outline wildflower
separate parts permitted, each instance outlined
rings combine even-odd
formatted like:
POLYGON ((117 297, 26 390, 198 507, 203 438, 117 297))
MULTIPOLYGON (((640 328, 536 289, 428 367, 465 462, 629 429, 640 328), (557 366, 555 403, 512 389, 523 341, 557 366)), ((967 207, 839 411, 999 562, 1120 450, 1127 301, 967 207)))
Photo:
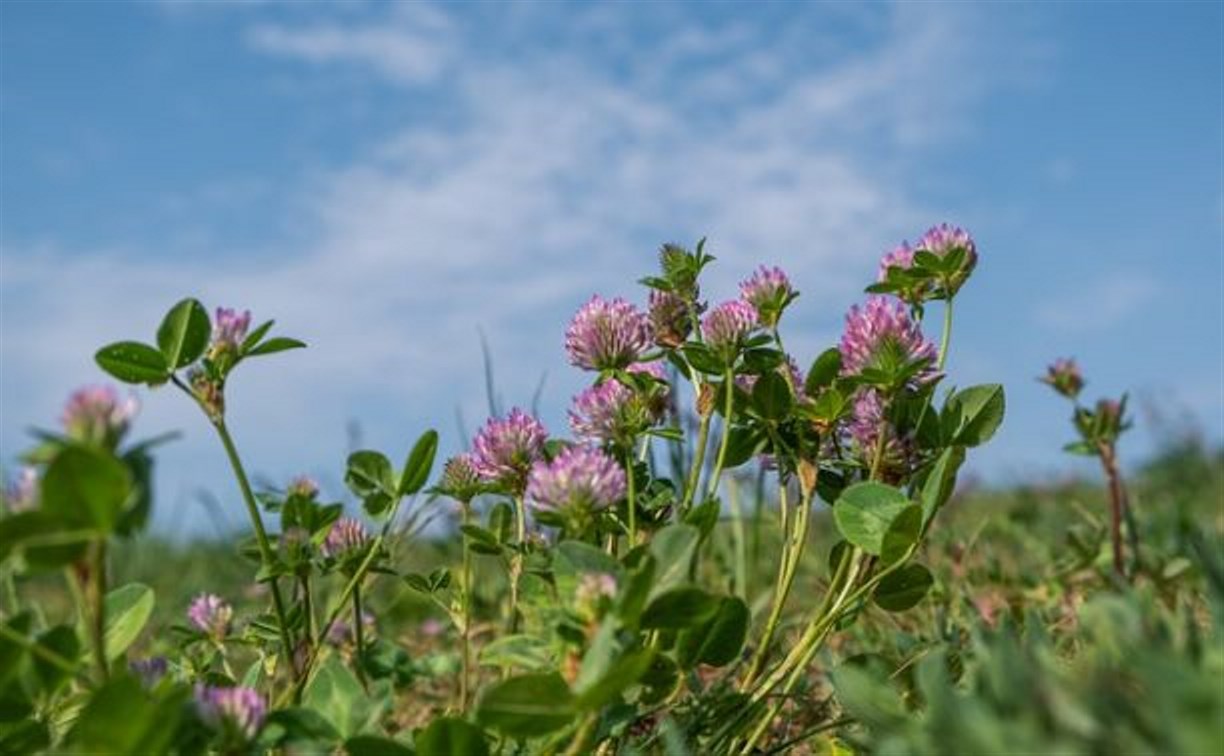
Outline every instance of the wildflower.
POLYGON ((139 679, 145 688, 154 688, 167 673, 168 669, 168 663, 166 657, 157 656, 130 661, 129 667, 133 674, 139 679))
POLYGON ((288 497, 300 497, 311 500, 315 499, 319 492, 319 485, 312 479, 303 475, 295 478, 291 481, 286 491, 288 497))
POLYGON ((61 417, 61 421, 67 436, 75 440, 114 448, 126 432, 139 406, 135 398, 121 399, 116 389, 110 386, 86 386, 71 394, 61 417))
POLYGON ((889 373, 916 371, 912 378, 912 382, 919 383, 935 378, 936 347, 925 339, 917 323, 911 319, 905 306, 900 302, 883 297, 870 297, 863 306, 853 305, 846 318, 846 323, 840 346, 843 375, 857 375, 869 368, 889 373))
POLYGON ((932 253, 940 257, 944 257, 955 249, 963 249, 966 256, 966 265, 970 270, 976 265, 977 255, 975 243, 967 231, 946 223, 942 223, 929 229, 917 243, 915 250, 924 250, 932 253))
POLYGON ((565 344, 571 364, 580 368, 599 371, 625 368, 637 360, 651 343, 650 319, 630 303, 618 298, 607 301, 596 295, 577 312, 566 331, 565 344))
POLYGON ((355 554, 363 549, 369 541, 369 535, 364 525, 353 517, 342 517, 333 523, 321 547, 322 554, 326 557, 342 560, 355 554))
POLYGON ((603 509, 612 505, 624 497, 627 484, 625 472, 613 458, 602 451, 591 447, 573 446, 564 450, 551 462, 540 461, 532 468, 527 487, 527 498, 540 507, 562 511, 585 512, 603 509))
POLYGON ((880 262, 877 280, 882 282, 887 279, 890 268, 895 267, 903 269, 909 269, 913 262, 914 250, 907 241, 903 241, 900 245, 883 257, 880 262))
POLYGON ((242 686, 230 687, 220 687, 197 685, 195 689, 195 701, 197 712, 205 724, 228 735, 235 735, 244 740, 251 740, 256 736, 262 727, 267 711, 266 700, 254 689, 242 686))
POLYGON ((1047 368, 1047 375, 1039 379, 1051 386, 1056 392, 1065 397, 1072 399, 1077 398, 1084 385, 1084 380, 1077 364, 1073 359, 1065 358, 1059 358, 1047 368))
MULTIPOLYGON (((805 376, 792 356, 786 355, 784 376, 787 378, 796 400, 801 401, 805 398, 804 393, 805 376)), ((745 373, 734 376, 734 384, 746 393, 751 393, 759 377, 758 375, 745 373)), ((782 366, 777 369, 782 373, 782 366)))
POLYGON ((474 439, 472 465, 483 481, 509 487, 513 493, 521 493, 532 464, 542 457, 547 434, 546 430, 538 420, 515 407, 504 419, 491 418, 474 439))
POLYGON ((751 277, 739 284, 741 299, 755 309, 760 324, 767 328, 776 327, 783 310, 797 295, 785 273, 778 267, 761 266, 751 277))
POLYGON ((227 351, 237 351, 245 337, 249 328, 251 320, 250 312, 245 310, 239 314, 236 309, 223 308, 217 308, 213 332, 213 341, 212 348, 214 352, 227 351))
POLYGON ((671 292, 652 289, 649 296, 648 314, 655 344, 661 347, 672 349, 678 348, 686 340, 692 329, 692 306, 681 297, 671 292))
POLYGON ((667 415, 671 407, 671 387, 665 370, 662 363, 657 361, 642 363, 636 363, 628 367, 627 372, 634 375, 647 376, 653 379, 647 387, 637 386, 639 397, 643 399, 652 424, 659 422, 667 415))
POLYGON ((707 345, 729 362, 737 356, 746 338, 757 326, 757 312, 752 305, 740 300, 732 300, 719 305, 708 312, 702 322, 702 334, 707 345))
POLYGON ((217 641, 223 640, 229 632, 233 614, 232 606, 217 595, 211 594, 201 594, 192 601, 187 612, 189 621, 198 629, 217 641))
POLYGON ((37 472, 33 467, 24 465, 4 489, 4 504, 7 511, 12 513, 32 510, 38 506, 39 498, 39 482, 37 472))
POLYGON ((890 479, 899 479, 908 471, 912 454, 912 445, 908 439, 899 436, 895 427, 886 419, 884 401, 880 393, 873 389, 863 389, 855 397, 851 415, 847 422, 846 431, 863 462, 869 467, 873 465, 877 454, 881 454, 881 471, 890 479))
POLYGON ((441 481, 438 488, 443 493, 463 503, 468 503, 482 491, 483 486, 475 465, 473 455, 469 453, 462 453, 451 458, 445 463, 441 481))

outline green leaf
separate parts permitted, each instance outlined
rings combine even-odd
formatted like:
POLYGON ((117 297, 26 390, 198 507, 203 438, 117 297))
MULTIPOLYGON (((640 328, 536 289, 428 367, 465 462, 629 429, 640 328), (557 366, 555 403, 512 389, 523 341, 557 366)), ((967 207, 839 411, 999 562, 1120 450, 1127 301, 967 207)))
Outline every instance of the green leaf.
POLYGON ((244 356, 254 357, 276 353, 294 349, 303 348, 307 346, 304 342, 296 339, 285 337, 273 337, 255 346, 245 353, 244 356))
POLYGON ((640 648, 622 656, 600 677, 592 684, 581 690, 574 704, 580 709, 590 711, 597 710, 610 703, 625 690, 639 681, 651 666, 655 652, 650 648, 640 648))
POLYGON ((923 484, 919 496, 922 507, 924 528, 928 525, 950 497, 955 487, 957 473, 966 456, 965 447, 953 446, 945 449, 940 455, 923 484))
POLYGON ((143 343, 132 341, 123 341, 104 346, 95 355, 95 360, 99 367, 116 379, 129 384, 158 384, 167 380, 170 371, 166 360, 161 351, 143 343))
POLYGON ((342 737, 351 737, 360 733, 370 724, 377 712, 356 677, 336 655, 327 657, 305 692, 303 705, 316 711, 326 719, 342 737))
POLYGON ((431 429, 422 434, 414 445, 406 460, 399 482, 398 491, 399 496, 410 496, 421 490, 427 481, 435 459, 438 443, 438 433, 431 429))
POLYGON ((240 346, 240 352, 244 355, 248 353, 250 349, 260 342, 263 338, 274 325, 275 320, 268 320, 258 326, 247 335, 240 346))
POLYGON ((714 615, 719 606, 719 599, 696 587, 678 587, 661 593, 650 601, 641 616, 640 625, 643 629, 680 629, 702 623, 714 615))
POLYGON ((75 754, 148 754, 168 752, 188 697, 188 689, 182 686, 174 688, 164 696, 152 698, 134 677, 124 674, 113 678, 95 691, 68 733, 65 751, 75 754))
POLYGON ((555 672, 529 674, 507 679, 490 687, 477 703, 476 718, 478 723, 513 738, 529 738, 544 735, 562 728, 571 723, 576 713, 575 697, 562 677, 555 672))
MULTIPOLYGON (((37 645, 71 662, 76 662, 80 654, 80 645, 77 632, 69 625, 59 625, 41 634, 37 639, 37 645)), ((71 673, 51 663, 35 652, 30 656, 36 676, 40 680, 44 694, 52 694, 65 682, 71 678, 71 673)))
POLYGON ((681 347, 685 357, 693 368, 699 372, 710 375, 721 375, 724 371, 724 364, 704 343, 690 342, 681 347))
POLYGON ((794 396, 786 378, 774 370, 763 374, 758 377, 752 389, 751 400, 753 408, 763 419, 777 422, 787 418, 794 403, 794 396))
MULTIPOLYGON (((267 720, 267 726, 277 725, 285 730, 284 735, 279 739, 281 743, 304 742, 308 744, 326 743, 331 744, 340 740, 340 735, 328 720, 312 709, 301 707, 276 710, 270 714, 267 720)), ((253 664, 250 669, 260 669, 261 665, 253 664)), ((244 680, 243 685, 254 687, 244 680)))
POLYGON ((882 540, 881 553, 881 560, 884 565, 889 565, 901 560, 916 543, 922 531, 923 517, 923 512, 921 507, 917 505, 909 505, 898 514, 892 521, 882 540))
POLYGON ((834 508, 834 518, 839 531, 847 541, 870 554, 880 556, 885 535, 895 518, 911 505, 904 493, 891 486, 874 482, 862 482, 846 488, 836 502, 834 508))
POLYGON ((849 715, 868 726, 890 732, 906 723, 908 718, 899 695, 887 682, 863 667, 843 663, 832 672, 831 678, 839 702, 849 715))
POLYGON ((111 662, 119 658, 136 641, 152 614, 155 604, 155 593, 149 586, 139 583, 130 583, 107 593, 105 601, 106 617, 105 644, 107 661, 111 662))
POLYGON ((933 577, 927 568, 917 563, 911 563, 884 577, 874 591, 873 598, 877 605, 890 612, 898 612, 906 610, 920 602, 934 583, 933 577))
POLYGON ((681 632, 677 641, 677 660, 683 669, 691 669, 700 663, 717 667, 725 666, 738 658, 743 648, 752 614, 744 601, 737 597, 724 597, 713 616, 701 625, 681 632))
POLYGON ((841 356, 839 348, 833 347, 821 353, 813 362, 807 374, 804 389, 805 393, 810 396, 815 396, 822 390, 831 385, 841 371, 841 356))
POLYGON ((416 753, 420 756, 485 756, 489 753, 484 734, 480 729, 469 723, 457 718, 444 717, 433 720, 415 739, 416 753))
POLYGON ((166 315, 157 331, 157 341, 166 364, 172 370, 191 364, 203 354, 208 345, 211 334, 211 326, 207 312, 198 300, 189 297, 177 303, 166 315))
POLYGON ((109 454, 95 449, 79 446, 70 446, 63 449, 50 464, 41 483, 41 510, 57 517, 68 527, 92 529, 102 534, 111 532, 118 522, 131 493, 131 479, 128 471, 122 463, 109 454))
POLYGON ((396 489, 391 463, 382 453, 371 450, 359 450, 348 456, 345 482, 353 493, 363 498, 375 493, 394 494, 396 489))
POLYGON ((998 384, 986 384, 968 388, 954 394, 947 402, 941 414, 941 422, 948 445, 977 446, 986 442, 994 435, 1003 420, 1005 412, 1005 396, 1003 387, 998 384))
MULTIPOLYGON (((363 735, 347 739, 344 743, 344 750, 347 756, 413 756, 413 750, 403 744, 389 738, 370 735, 363 735)), ((486 752, 472 752, 477 754, 488 753, 486 752)), ((425 753, 418 750, 417 753, 425 753)))
POLYGON ((700 539, 700 533, 697 528, 690 525, 677 524, 667 526, 657 532, 649 544, 649 552, 655 558, 658 568, 655 575, 653 593, 658 593, 687 580, 690 562, 700 539))
POLYGON ((517 668, 530 671, 541 671, 552 664, 553 656, 550 645, 545 641, 532 635, 516 634, 496 638, 481 648, 479 654, 479 663, 484 666, 490 666, 505 669, 517 668))
POLYGON ((631 628, 636 627, 654 583, 654 577, 657 566, 657 560, 652 556, 647 554, 637 567, 629 576, 624 589, 620 591, 619 602, 617 608, 617 614, 625 625, 631 628))

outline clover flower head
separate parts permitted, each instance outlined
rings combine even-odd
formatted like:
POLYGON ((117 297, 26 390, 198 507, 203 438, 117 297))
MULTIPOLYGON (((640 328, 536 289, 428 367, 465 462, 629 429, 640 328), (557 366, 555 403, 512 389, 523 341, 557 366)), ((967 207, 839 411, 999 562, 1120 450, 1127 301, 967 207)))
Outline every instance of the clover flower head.
POLYGON ((891 478, 907 471, 912 453, 912 442, 907 438, 901 437, 893 426, 886 421, 884 400, 878 391, 871 389, 863 389, 855 396, 851 415, 846 424, 846 431, 863 462, 868 465, 873 464, 883 434, 882 466, 885 473, 891 478))
POLYGON ((674 349, 680 346, 688 337, 692 329, 691 306, 684 298, 672 292, 652 289, 649 296, 648 311, 649 322, 653 333, 654 343, 665 348, 674 349))
POLYGON ((351 555, 360 550, 369 542, 370 538, 368 531, 359 520, 349 517, 341 517, 333 523, 321 546, 321 551, 325 557, 337 559, 341 559, 351 555))
POLYGON ((583 391, 575 397, 569 415, 570 428, 578 439, 593 443, 615 443, 624 441, 633 431, 635 394, 633 390, 616 380, 607 380, 583 391))
POLYGON ((618 586, 615 576, 607 573, 586 573, 580 579, 574 594, 574 603, 579 614, 593 621, 597 621, 616 594, 618 586))
POLYGON ((7 511, 12 513, 32 510, 38 506, 39 500, 39 481, 36 469, 30 466, 23 466, 4 488, 4 504, 7 511))
POLYGON ((671 408, 672 393, 667 373, 661 361, 652 361, 644 363, 636 363, 628 367, 627 372, 633 374, 648 375, 654 379, 654 384, 644 391, 639 390, 639 397, 643 402, 651 424, 661 421, 668 413, 671 408))
POLYGON ((519 494, 534 462, 542 457, 547 436, 545 428, 538 420, 515 407, 505 418, 490 418, 474 439, 472 465, 484 482, 506 485, 519 494))
POLYGON ((225 687, 206 686, 201 684, 196 686, 194 695, 197 712, 204 723, 213 728, 241 736, 245 740, 252 740, 262 728, 267 712, 267 702, 256 690, 245 686, 225 687))
POLYGON ((744 340, 758 325, 758 317, 756 309, 750 304, 741 300, 731 300, 718 305, 706 314, 702 322, 702 334, 708 346, 715 351, 731 357, 738 352, 744 340))
POLYGON ((796 293, 784 271, 777 267, 769 267, 762 265, 752 276, 739 284, 741 299, 753 307, 761 324, 767 327, 775 327, 787 304, 795 297, 796 293))
POLYGON ((140 681, 145 688, 153 688, 167 674, 168 668, 167 658, 160 656, 155 656, 131 661, 129 665, 130 670, 140 681))
POLYGON ((651 343, 650 318, 633 305, 620 298, 606 300, 596 294, 576 313, 565 333, 565 346, 571 364, 582 369, 599 371, 611 369, 622 369, 635 362, 651 343))
POLYGON ((896 267, 904 269, 910 268, 913 263, 914 249, 907 241, 903 241, 900 245, 882 257, 880 261, 877 280, 881 282, 885 281, 890 267, 896 267))
POLYGON ((925 250, 938 256, 943 257, 955 248, 963 248, 966 253, 966 265, 971 268, 976 264, 977 256, 975 243, 969 233, 963 229, 944 222, 930 228, 922 237, 916 245, 916 250, 925 250))
POLYGON ((190 623, 200 630, 216 640, 221 640, 228 634, 233 616, 232 606, 222 598, 214 594, 200 594, 191 602, 187 613, 190 623))
POLYGON ((307 476, 303 475, 294 478, 290 483, 286 491, 289 496, 293 496, 302 497, 308 499, 313 499, 317 497, 319 492, 319 487, 316 481, 307 476))
POLYGON ((114 387, 107 385, 82 387, 71 394, 62 413, 61 422, 67 436, 77 441, 110 446, 115 446, 126 432, 139 407, 137 400, 132 396, 122 398, 114 387))
POLYGON ((1069 358, 1059 358, 1047 368, 1047 374, 1040 379, 1049 385, 1059 394, 1070 399, 1074 399, 1079 395, 1085 384, 1080 368, 1074 360, 1069 358))
POLYGON ((532 468, 527 487, 527 498, 539 507, 561 511, 570 510, 592 511, 607 508, 624 497, 627 485, 626 473, 613 458, 599 449, 583 446, 573 446, 563 450, 552 462, 540 461, 532 468))
POLYGON ((445 463, 439 487, 444 493, 461 502, 469 502, 482 491, 482 482, 471 453, 461 453, 451 458, 445 463))
POLYGON ((245 337, 250 326, 251 316, 249 310, 245 310, 240 313, 235 309, 218 307, 216 311, 212 337, 212 346, 214 350, 228 350, 237 351, 245 337))
POLYGON ((907 362, 920 360, 928 363, 915 378, 916 383, 928 380, 936 375, 935 364, 937 351, 933 343, 925 339, 918 324, 910 316, 906 307, 901 302, 884 297, 869 297, 865 304, 852 306, 846 318, 845 328, 839 347, 842 357, 842 375, 856 375, 875 364, 883 357, 889 354, 899 356, 907 362))

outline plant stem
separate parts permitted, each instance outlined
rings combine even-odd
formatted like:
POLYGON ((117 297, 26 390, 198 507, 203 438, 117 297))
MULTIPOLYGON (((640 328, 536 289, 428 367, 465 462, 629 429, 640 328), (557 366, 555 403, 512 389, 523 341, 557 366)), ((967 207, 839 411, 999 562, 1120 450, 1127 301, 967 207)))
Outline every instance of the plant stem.
POLYGON ((303 575, 300 579, 300 586, 302 593, 303 610, 306 620, 306 637, 308 641, 312 643, 321 642, 316 633, 317 628, 315 619, 311 592, 309 575, 303 575))
POLYGON ((91 638, 99 682, 104 683, 108 679, 109 671, 105 642, 106 616, 105 600, 106 596, 106 540, 98 540, 94 546, 90 569, 90 595, 92 602, 92 626, 91 638))
POLYGON ((525 548, 526 531, 525 503, 522 495, 513 497, 516 517, 516 536, 518 548, 512 556, 509 571, 510 582, 509 633, 517 632, 518 624, 519 583, 523 568, 524 555, 522 549, 525 548))
POLYGON ((950 343, 951 331, 953 316, 953 298, 949 297, 946 301, 946 305, 944 311, 940 348, 938 356, 937 370, 942 371, 945 365, 950 343))
POLYGON ((689 471, 684 498, 681 504, 679 514, 685 514, 692 504, 700 478, 700 472, 704 465, 706 448, 707 446, 711 419, 710 415, 702 415, 699 423, 698 434, 694 456, 689 471))
POLYGON ((590 715, 583 721, 566 751, 564 752, 564 756, 580 756, 591 752, 589 742, 596 732, 599 721, 598 713, 590 715))
POLYGON ((632 550, 637 544, 636 505, 636 493, 635 468, 633 455, 630 450, 624 456, 627 487, 627 513, 629 536, 629 549, 632 550))
POLYGON ((1098 447, 1101 461, 1107 478, 1111 509, 1111 536, 1114 571, 1121 577, 1125 577, 1122 534, 1121 527, 1123 513, 1126 507, 1126 496, 1117 464, 1116 453, 1112 445, 1102 442, 1098 447))
POLYGON ((74 662, 45 646, 15 631, 6 624, 0 622, 0 636, 22 647, 33 655, 39 657, 64 672, 77 678, 84 684, 88 686, 91 682, 85 673, 74 662))
POLYGON ((733 372, 729 369, 724 374, 723 388, 725 395, 723 427, 718 453, 714 467, 707 482, 707 498, 713 497, 717 490, 719 485, 721 473, 724 465, 732 427, 732 416, 734 395, 733 372))
MULTIPOLYGON (((245 471, 227 427, 223 419, 216 419, 213 424, 225 449, 229 461, 242 493, 259 547, 263 566, 268 569, 272 568, 274 556, 262 519, 245 471)), ((279 587, 278 579, 273 575, 269 582, 285 657, 295 681, 300 679, 300 672, 294 659, 294 647, 290 633, 283 599, 279 587)))
POLYGON ((368 687, 363 667, 364 632, 363 625, 363 615, 360 583, 354 587, 352 594, 353 617, 355 650, 354 655, 354 664, 358 679, 364 687, 368 687))
POLYGON ((732 478, 729 482, 728 495, 732 519, 732 533, 734 553, 734 570, 735 578, 734 593, 742 598, 748 598, 747 540, 742 509, 740 502, 739 491, 732 478))
MULTIPOLYGON (((470 638, 472 595, 472 558, 467 535, 464 533, 462 539, 462 588, 463 592, 461 610, 461 614, 463 625, 461 629, 461 673, 459 688, 459 712, 466 711, 471 661, 470 656, 470 638)), ((471 515, 470 502, 461 502, 462 512, 462 522, 465 526, 470 523, 471 515)))

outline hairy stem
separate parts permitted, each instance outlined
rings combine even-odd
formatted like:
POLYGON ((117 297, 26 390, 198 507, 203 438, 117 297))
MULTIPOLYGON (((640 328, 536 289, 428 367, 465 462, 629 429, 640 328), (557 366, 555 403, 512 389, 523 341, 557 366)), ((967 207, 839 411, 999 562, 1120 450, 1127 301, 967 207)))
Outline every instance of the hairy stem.
POLYGON ((92 616, 91 638, 99 682, 104 682, 108 679, 109 671, 105 641, 106 619, 106 540, 98 540, 94 546, 90 567, 90 598, 92 605, 92 616))
MULTIPOLYGON (((464 532, 462 539, 462 593, 461 616, 463 625, 461 629, 461 666, 459 686, 459 712, 466 711, 468 696, 468 688, 471 664, 470 649, 472 598, 472 558, 468 537, 464 532)), ((462 510, 462 522, 465 526, 470 524, 471 514, 470 502, 461 502, 462 510)))
POLYGON ((352 600, 354 635, 354 665, 357 676, 362 685, 366 687, 367 683, 363 666, 364 655, 364 636, 362 598, 360 583, 354 587, 352 594, 352 600))
POLYGON ((510 601, 508 622, 509 632, 517 632, 518 625, 519 584, 523 568, 524 555, 522 550, 525 546, 526 538, 526 527, 525 504, 522 494, 514 497, 514 505, 516 517, 516 536, 518 548, 512 556, 509 570, 510 586, 510 601))
POLYGON ((679 514, 686 513, 693 503, 696 490, 699 483, 701 469, 704 465, 706 449, 708 442, 711 418, 709 415, 702 415, 699 424, 697 441, 687 480, 685 493, 680 508, 679 514))
POLYGON ((624 455, 624 459, 627 487, 627 511, 629 543, 629 549, 632 550, 637 544, 636 505, 636 488, 634 460, 631 450, 624 455))
POLYGON ((733 372, 729 369, 724 374, 723 390, 725 394, 723 428, 719 448, 714 467, 707 482, 707 498, 714 496, 717 491, 728 448, 732 427, 732 416, 734 395, 733 372))
POLYGON ((1107 478, 1111 509, 1111 533, 1113 564, 1115 572, 1121 577, 1125 577, 1122 531, 1122 520, 1126 505, 1126 495, 1117 464, 1116 451, 1111 444, 1101 443, 1098 448, 1103 468, 1107 478))

